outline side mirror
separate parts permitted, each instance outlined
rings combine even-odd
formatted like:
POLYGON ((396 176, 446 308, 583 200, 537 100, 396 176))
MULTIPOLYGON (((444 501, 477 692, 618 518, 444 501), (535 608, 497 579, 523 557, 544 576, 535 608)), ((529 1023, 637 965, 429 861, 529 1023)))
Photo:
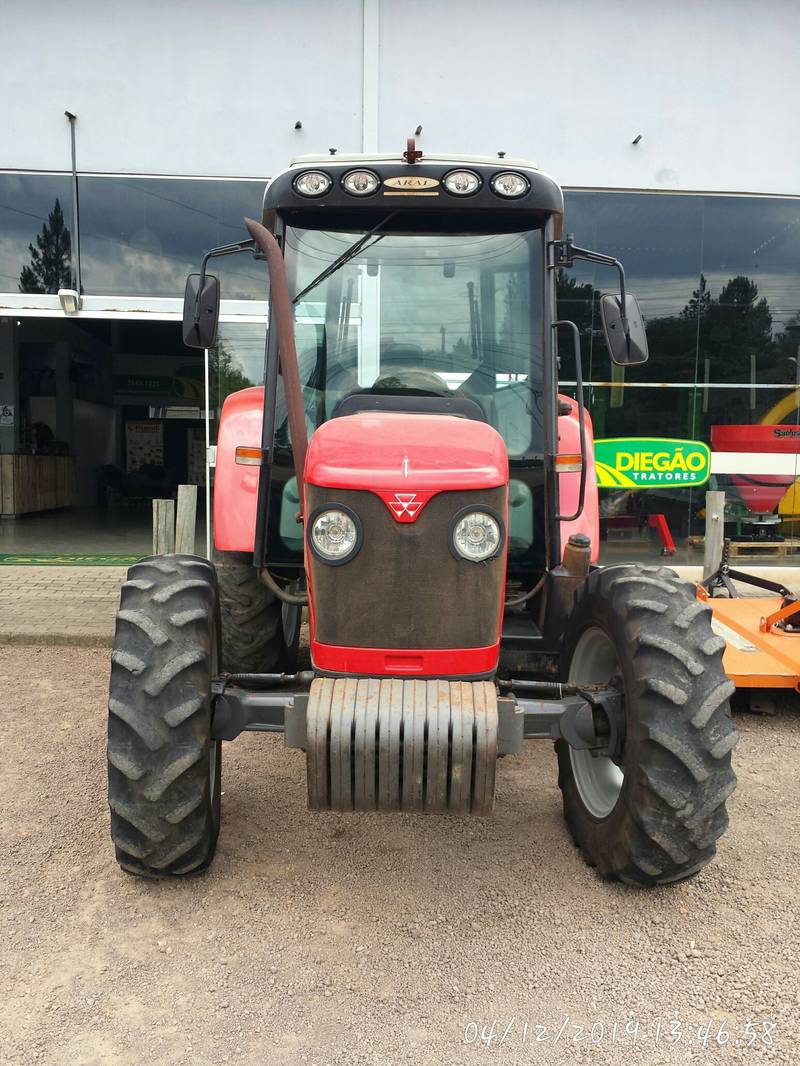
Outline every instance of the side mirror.
POLYGON ((636 298, 628 293, 625 299, 625 307, 628 329, 626 334, 622 317, 620 296, 613 294, 603 294, 600 300, 600 309, 606 341, 613 361, 616 365, 625 366, 641 365, 648 360, 648 345, 642 316, 636 298))
POLYGON ((216 341, 219 317, 220 299, 220 288, 219 279, 213 275, 192 274, 188 276, 185 290, 183 310, 183 340, 186 346, 203 349, 212 347, 216 341))

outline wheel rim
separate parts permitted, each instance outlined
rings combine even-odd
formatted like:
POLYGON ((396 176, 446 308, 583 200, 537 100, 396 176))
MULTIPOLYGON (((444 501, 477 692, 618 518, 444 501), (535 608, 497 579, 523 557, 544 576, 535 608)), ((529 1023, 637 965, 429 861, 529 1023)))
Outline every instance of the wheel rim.
MULTIPOLYGON (((588 811, 598 819, 606 818, 617 803, 624 779, 624 770, 610 758, 603 756, 593 756, 589 750, 576 750, 570 747, 569 753, 573 774, 580 797, 588 811)), ((570 664, 568 681, 578 684, 595 684, 608 682, 619 670, 618 657, 612 641, 604 631, 595 626, 584 631, 577 643, 570 664)))
POLYGON ((284 641, 288 649, 292 649, 301 624, 302 612, 302 608, 289 604, 284 603, 282 607, 282 623, 284 635, 284 641))

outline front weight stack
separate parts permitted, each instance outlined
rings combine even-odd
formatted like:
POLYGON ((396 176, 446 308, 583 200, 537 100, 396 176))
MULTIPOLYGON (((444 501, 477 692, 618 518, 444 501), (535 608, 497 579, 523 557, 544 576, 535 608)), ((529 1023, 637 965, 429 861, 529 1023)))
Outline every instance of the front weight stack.
POLYGON ((354 811, 392 811, 488 815, 493 811, 498 721, 495 685, 488 682, 461 682, 388 679, 317 679, 312 683, 307 708, 307 769, 309 809, 319 810, 354 811))

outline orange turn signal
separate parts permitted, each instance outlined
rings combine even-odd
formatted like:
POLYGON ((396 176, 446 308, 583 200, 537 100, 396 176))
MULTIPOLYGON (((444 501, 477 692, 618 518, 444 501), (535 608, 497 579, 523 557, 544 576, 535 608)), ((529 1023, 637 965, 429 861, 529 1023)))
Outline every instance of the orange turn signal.
POLYGON ((235 449, 235 464, 242 465, 261 466, 263 462, 263 450, 259 448, 245 447, 240 446, 235 449))
POLYGON ((556 473, 580 472, 582 469, 582 458, 580 454, 560 454, 555 457, 556 473))

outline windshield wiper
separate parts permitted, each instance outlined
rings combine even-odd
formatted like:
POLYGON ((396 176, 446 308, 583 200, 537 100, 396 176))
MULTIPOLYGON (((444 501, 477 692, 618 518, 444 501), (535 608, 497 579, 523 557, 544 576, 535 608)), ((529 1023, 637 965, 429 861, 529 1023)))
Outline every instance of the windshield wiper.
MULTIPOLYGON (((296 304, 307 294, 352 259, 380 229, 396 215, 398 211, 394 211, 381 220, 361 238, 352 245, 318 275, 303 289, 295 296, 292 302, 296 304)), ((373 243, 374 244, 387 234, 380 234, 373 243)))

